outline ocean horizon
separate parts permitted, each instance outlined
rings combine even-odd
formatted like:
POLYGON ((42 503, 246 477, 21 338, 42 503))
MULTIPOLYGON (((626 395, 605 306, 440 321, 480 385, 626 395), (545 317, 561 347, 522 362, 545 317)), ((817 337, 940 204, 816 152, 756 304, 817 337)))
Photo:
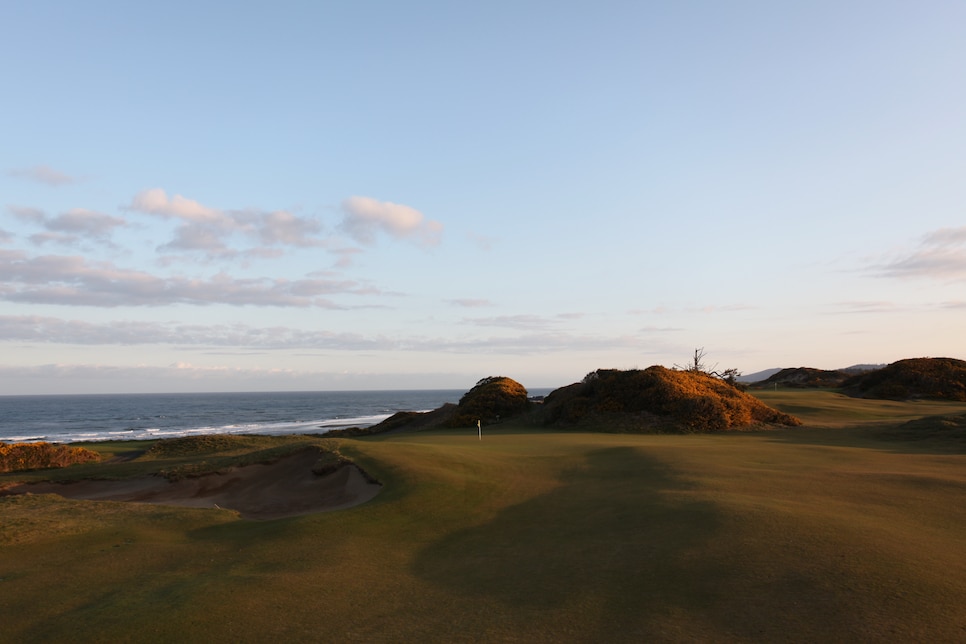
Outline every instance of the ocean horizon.
MULTIPOLYGON (((457 403, 466 391, 461 389, 426 390, 256 392, 17 395, 0 396, 0 442, 43 441, 65 443, 116 440, 145 440, 207 434, 271 434, 323 433, 336 428, 371 426, 400 411, 430 411, 448 403, 457 403)), ((551 389, 538 388, 528 392, 533 396, 546 395, 551 389)))

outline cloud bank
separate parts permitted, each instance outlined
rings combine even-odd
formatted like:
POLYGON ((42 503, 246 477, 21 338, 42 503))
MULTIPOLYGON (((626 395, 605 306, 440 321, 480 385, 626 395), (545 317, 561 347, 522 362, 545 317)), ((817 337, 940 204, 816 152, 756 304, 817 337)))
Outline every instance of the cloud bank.
POLYGON ((236 278, 223 273, 208 278, 160 277, 141 271, 118 267, 107 261, 95 262, 79 256, 50 255, 30 257, 21 251, 0 250, 0 273, 6 277, 0 285, 0 300, 24 303, 106 307, 133 306, 158 306, 174 304, 189 304, 200 305, 217 304, 290 307, 344 308, 321 296, 340 294, 366 295, 379 293, 377 289, 355 281, 318 278, 288 280, 279 278, 236 278))
POLYGON ((521 327, 523 334, 507 336, 480 336, 448 339, 428 336, 393 336, 382 334, 366 335, 358 333, 300 329, 282 326, 260 327, 240 323, 207 325, 172 322, 116 321, 92 322, 44 316, 26 315, 22 316, 0 316, 0 338, 8 342, 97 346, 165 345, 183 347, 278 351, 396 351, 472 354, 488 354, 531 355, 562 350, 575 351, 593 351, 613 349, 641 350, 641 339, 632 336, 586 335, 521 327))
POLYGON ((81 208, 75 208, 54 217, 49 216, 40 209, 16 206, 8 206, 6 210, 19 219, 44 228, 47 232, 33 235, 29 238, 38 245, 51 241, 67 244, 75 244, 83 240, 91 240, 109 244, 109 238, 115 229, 126 226, 127 222, 123 219, 95 211, 81 208))

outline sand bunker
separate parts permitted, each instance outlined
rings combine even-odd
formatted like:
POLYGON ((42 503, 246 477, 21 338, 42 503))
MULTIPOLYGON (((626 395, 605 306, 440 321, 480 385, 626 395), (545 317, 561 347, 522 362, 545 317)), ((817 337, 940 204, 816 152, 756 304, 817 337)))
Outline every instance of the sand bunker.
POLYGON ((331 474, 320 476, 311 471, 319 459, 315 450, 304 450, 269 464, 258 464, 235 468, 226 473, 213 474, 173 481, 157 476, 149 476, 120 481, 94 480, 66 483, 34 483, 15 485, 4 490, 4 494, 52 493, 73 499, 122 501, 205 508, 218 508, 235 510, 245 519, 272 519, 347 508, 366 502, 379 492, 381 485, 369 482, 356 465, 346 465, 331 474))

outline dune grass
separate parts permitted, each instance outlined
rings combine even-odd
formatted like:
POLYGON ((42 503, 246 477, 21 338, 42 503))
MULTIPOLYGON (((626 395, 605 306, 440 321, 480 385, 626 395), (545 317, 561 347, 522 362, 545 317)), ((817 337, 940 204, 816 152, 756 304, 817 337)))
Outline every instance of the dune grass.
MULTIPOLYGON (((445 430, 336 440, 338 448, 386 485, 373 501, 349 510, 265 522, 241 521, 228 511, 66 500, 52 494, 0 498, 0 641, 263 641, 271 639, 362 642, 819 641, 962 641, 966 633, 966 455, 894 441, 876 441, 866 430, 924 415, 917 404, 841 400, 829 392, 778 392, 770 404, 804 419, 806 427, 737 435, 641 435, 547 432, 508 423, 488 430, 480 442, 474 430, 445 430)), ((97 464, 100 469, 159 466, 144 456, 133 461, 97 464)))

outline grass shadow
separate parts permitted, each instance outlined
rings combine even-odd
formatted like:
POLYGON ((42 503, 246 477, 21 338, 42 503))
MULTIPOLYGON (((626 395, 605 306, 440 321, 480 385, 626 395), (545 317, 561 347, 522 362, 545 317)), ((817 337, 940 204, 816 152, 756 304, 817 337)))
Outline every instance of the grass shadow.
POLYGON ((796 445, 822 447, 845 447, 865 449, 901 454, 966 455, 966 429, 960 426, 944 427, 947 423, 954 425, 963 425, 962 417, 951 419, 943 414, 905 422, 845 426, 835 429, 796 428, 792 430, 777 430, 766 434, 767 439, 774 442, 796 445))
POLYGON ((612 447, 588 453, 583 467, 565 473, 560 488, 506 509, 488 523, 459 531, 425 547, 415 559, 414 572, 420 577, 456 593, 493 600, 511 607, 539 610, 578 606, 588 597, 609 616, 598 623, 606 631, 616 628, 625 629, 627 619, 646 622, 649 608, 668 603, 691 606, 702 603, 714 593, 706 575, 692 576, 688 571, 694 556, 715 536, 720 520, 713 504, 676 497, 674 493, 688 488, 665 464, 632 447, 612 447), (606 606, 600 607, 599 597, 606 597, 606 606))

